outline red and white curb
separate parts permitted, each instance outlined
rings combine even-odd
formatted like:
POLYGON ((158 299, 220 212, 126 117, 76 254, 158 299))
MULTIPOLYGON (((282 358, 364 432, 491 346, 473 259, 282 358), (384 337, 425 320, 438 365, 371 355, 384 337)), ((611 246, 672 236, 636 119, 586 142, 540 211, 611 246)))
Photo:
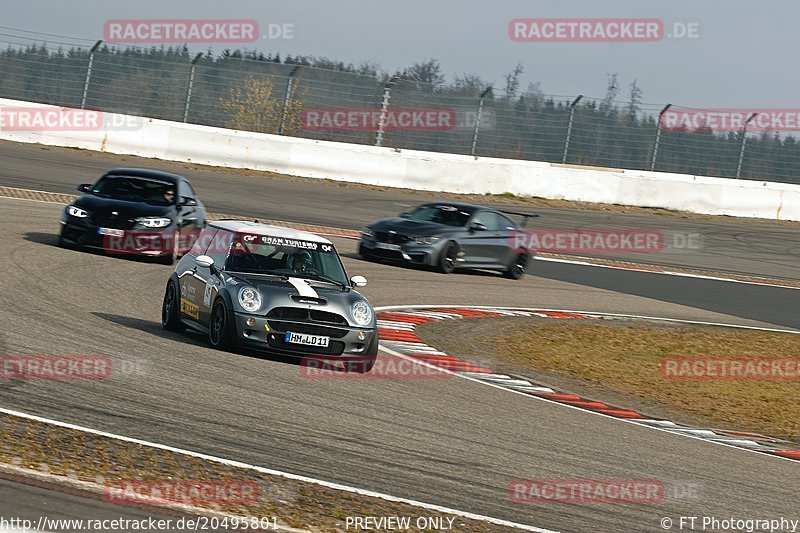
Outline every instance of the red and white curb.
POLYGON ((428 345, 416 335, 415 330, 418 326, 436 321, 511 316, 523 316, 556 319, 632 319, 665 321, 703 325, 716 325, 796 334, 800 332, 703 322, 640 316, 550 309, 452 306, 394 306, 376 308, 381 348, 391 354, 450 372, 461 377, 530 396, 676 434, 702 439, 715 443, 767 454, 792 460, 800 461, 800 449, 793 448, 786 442, 772 437, 751 433, 689 426, 666 420, 655 419, 637 411, 614 406, 566 392, 542 386, 520 377, 497 373, 475 362, 453 356, 428 345))

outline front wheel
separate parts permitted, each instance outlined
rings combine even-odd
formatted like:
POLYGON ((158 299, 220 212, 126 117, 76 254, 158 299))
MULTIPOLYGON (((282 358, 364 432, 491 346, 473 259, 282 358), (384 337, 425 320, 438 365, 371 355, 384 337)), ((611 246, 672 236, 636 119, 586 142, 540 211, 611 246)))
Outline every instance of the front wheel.
POLYGON ((457 254, 457 248, 456 243, 451 241, 446 244, 441 253, 438 265, 437 264, 439 272, 449 274, 455 270, 457 254))
POLYGON ((229 314, 223 299, 219 298, 213 306, 209 324, 209 341, 212 346, 217 349, 227 351, 231 350, 235 344, 233 332, 233 320, 230 312, 229 314))
POLYGON ((505 277, 516 280, 524 276, 528 263, 529 255, 524 253, 516 256, 509 267, 504 273, 505 277))
POLYGON ((179 318, 178 302, 179 302, 178 292, 174 282, 170 281, 167 285, 162 306, 162 326, 165 330, 177 332, 183 332, 185 327, 179 318))
POLYGON ((171 251, 159 257, 159 262, 166 265, 172 265, 176 262, 180 255, 179 244, 180 232, 176 231, 172 236, 170 240, 171 251))

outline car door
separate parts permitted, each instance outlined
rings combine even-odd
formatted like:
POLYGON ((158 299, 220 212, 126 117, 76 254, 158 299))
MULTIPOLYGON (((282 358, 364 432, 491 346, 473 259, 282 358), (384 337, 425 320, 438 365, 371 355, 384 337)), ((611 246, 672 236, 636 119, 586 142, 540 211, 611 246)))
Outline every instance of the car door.
POLYGON ((489 213, 489 222, 487 225, 487 232, 490 233, 490 256, 496 265, 505 266, 510 264, 515 254, 514 238, 519 230, 518 226, 515 222, 503 215, 498 213, 489 213))
POLYGON ((178 213, 181 251, 191 249, 198 236, 201 229, 200 216, 200 207, 197 205, 183 205, 186 198, 191 198, 196 204, 197 200, 194 191, 188 183, 184 181, 179 181, 178 186, 178 203, 177 207, 178 213))
POLYGON ((180 312, 185 317, 192 319, 206 326, 209 322, 211 305, 213 303, 214 289, 219 287, 219 276, 212 273, 210 268, 197 265, 194 261, 199 255, 207 255, 214 259, 215 268, 223 268, 227 252, 224 243, 230 244, 231 238, 225 230, 207 229, 201 238, 189 252, 190 262, 185 271, 179 274, 181 298, 180 312))
POLYGON ((464 254, 464 262, 465 266, 485 266, 492 262, 491 254, 492 250, 491 241, 492 237, 488 230, 489 216, 491 212, 484 210, 475 211, 467 223, 463 237, 461 239, 461 250, 464 254))

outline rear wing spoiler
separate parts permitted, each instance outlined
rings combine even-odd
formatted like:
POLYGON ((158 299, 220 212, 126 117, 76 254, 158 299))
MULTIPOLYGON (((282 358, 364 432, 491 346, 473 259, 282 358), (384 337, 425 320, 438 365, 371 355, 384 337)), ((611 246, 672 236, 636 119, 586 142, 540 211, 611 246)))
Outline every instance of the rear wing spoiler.
POLYGON ((527 227, 528 220, 531 218, 535 218, 540 216, 539 214, 520 212, 503 210, 501 212, 508 215, 518 216, 523 217, 522 227, 527 227))

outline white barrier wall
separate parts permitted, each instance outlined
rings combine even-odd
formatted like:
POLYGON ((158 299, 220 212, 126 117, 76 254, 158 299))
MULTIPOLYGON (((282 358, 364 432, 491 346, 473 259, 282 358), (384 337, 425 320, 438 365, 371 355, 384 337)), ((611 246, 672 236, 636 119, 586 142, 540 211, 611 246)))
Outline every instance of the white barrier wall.
POLYGON ((664 208, 706 214, 800 221, 800 185, 641 171, 572 166, 539 162, 465 156, 312 140, 248 132, 106 113, 102 117, 102 127, 85 131, 13 131, 6 120, 13 108, 60 109, 53 106, 20 101, 0 99, 0 139, 69 147, 217 166, 270 171, 296 176, 327 179, 385 186, 460 193, 497 194, 508 192, 522 196, 664 208))

